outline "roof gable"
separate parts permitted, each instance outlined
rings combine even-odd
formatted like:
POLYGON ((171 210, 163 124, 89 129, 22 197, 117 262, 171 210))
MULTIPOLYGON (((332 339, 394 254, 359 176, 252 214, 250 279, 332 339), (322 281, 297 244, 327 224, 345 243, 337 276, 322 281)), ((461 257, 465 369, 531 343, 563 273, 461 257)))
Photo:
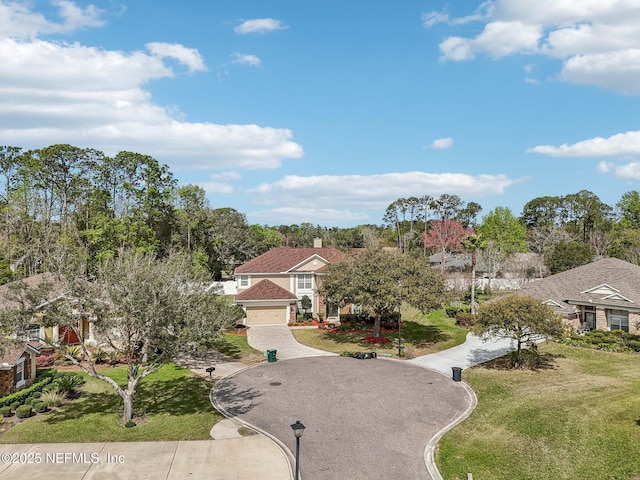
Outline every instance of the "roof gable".
POLYGON ((244 291, 238 294, 235 298, 236 303, 244 301, 252 301, 281 300, 296 301, 297 297, 292 293, 284 288, 277 285, 273 282, 265 279, 261 281, 244 291))
POLYGON ((565 303, 578 304, 601 304, 613 307, 640 303, 640 266, 614 258, 606 258, 542 279, 533 281, 523 286, 519 293, 533 296, 545 301, 551 300, 555 303, 561 305, 565 303))
POLYGON ((28 352, 34 355, 37 355, 38 351, 33 347, 28 344, 11 344, 6 346, 2 351, 2 355, 0 357, 0 365, 7 365, 11 366, 15 365, 25 352, 28 352))
POLYGON ((605 284, 601 284, 596 287, 591 288, 580 293, 590 294, 589 293, 595 294, 610 295, 615 294, 620 292, 618 289, 614 288, 609 285, 605 284))
POLYGON ((344 253, 334 248, 305 248, 283 247, 276 247, 261 255, 236 268, 235 274, 282 273, 286 273, 294 269, 303 265, 308 261, 312 261, 316 259, 325 263, 330 263, 338 260, 344 257, 344 253))

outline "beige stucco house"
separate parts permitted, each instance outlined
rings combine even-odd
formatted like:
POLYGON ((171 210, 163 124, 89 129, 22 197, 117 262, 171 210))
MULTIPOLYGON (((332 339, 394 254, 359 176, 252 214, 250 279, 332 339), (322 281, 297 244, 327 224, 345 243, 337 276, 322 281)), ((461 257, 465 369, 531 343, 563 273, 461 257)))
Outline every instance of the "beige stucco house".
POLYGON ((326 322, 338 321, 339 312, 336 306, 326 304, 316 291, 324 269, 329 263, 343 258, 345 254, 337 249, 322 247, 321 241, 316 240, 313 248, 276 247, 236 268, 234 275, 238 293, 235 298, 235 303, 242 306, 246 313, 245 321, 247 326, 259 324, 287 324, 293 321, 300 307, 300 301, 306 295, 312 300, 311 313, 323 312, 326 322))
POLYGON ((619 329, 627 332, 640 333, 639 325, 640 319, 640 266, 615 258, 606 258, 542 279, 533 281, 523 286, 519 293, 537 298, 560 313, 564 321, 578 330, 614 330, 619 329))
MULTIPOLYGON (((93 324, 86 315, 74 315, 67 324, 48 326, 42 325, 40 313, 36 313, 31 323, 22 338, 29 341, 41 341, 47 344, 78 344, 82 342, 88 345, 96 345, 96 340, 94 334, 93 324)), ((23 281, 27 288, 34 289, 45 282, 48 286, 48 291, 46 297, 41 299, 41 304, 36 306, 36 310, 44 311, 44 307, 53 303, 70 301, 64 283, 60 277, 51 273, 42 273, 8 284, 0 285, 0 309, 19 308, 19 303, 12 298, 11 292, 12 284, 23 281)))

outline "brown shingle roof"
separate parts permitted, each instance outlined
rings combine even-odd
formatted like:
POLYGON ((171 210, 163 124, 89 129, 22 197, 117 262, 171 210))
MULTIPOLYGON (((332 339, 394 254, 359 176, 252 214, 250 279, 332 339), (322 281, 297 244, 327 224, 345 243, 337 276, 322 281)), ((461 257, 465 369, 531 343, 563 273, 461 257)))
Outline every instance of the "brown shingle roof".
POLYGON ((566 301, 590 303, 615 307, 632 308, 640 308, 640 266, 632 264, 616 258, 606 258, 539 280, 533 281, 523 286, 519 293, 533 296, 543 301, 551 300, 563 307, 558 309, 564 313, 573 311, 573 306, 566 301), (607 294, 588 292, 590 290, 601 285, 607 285, 615 289, 629 301, 606 298, 607 294))
POLYGON ((337 249, 328 247, 320 248, 305 248, 283 247, 276 247, 240 266, 236 268, 235 273, 240 274, 263 273, 284 273, 301 264, 312 257, 317 256, 329 263, 343 258, 345 254, 337 249))
POLYGON ((37 354, 37 350, 27 344, 18 344, 12 343, 10 344, 1 346, 0 364, 5 364, 14 365, 22 355, 28 348, 37 354))
POLYGON ((0 285, 0 308, 10 308, 19 306, 16 303, 8 299, 7 295, 10 291, 10 287, 20 281, 25 283, 30 288, 34 288, 43 283, 46 282, 51 285, 51 289, 48 293, 47 297, 42 299, 42 303, 56 299, 65 292, 66 287, 61 277, 51 273, 42 273, 2 285, 0 285))
POLYGON ((236 302, 248 301, 271 300, 285 300, 296 301, 297 297, 289 291, 277 285, 273 282, 269 280, 262 280, 246 290, 238 294, 235 299, 236 302))

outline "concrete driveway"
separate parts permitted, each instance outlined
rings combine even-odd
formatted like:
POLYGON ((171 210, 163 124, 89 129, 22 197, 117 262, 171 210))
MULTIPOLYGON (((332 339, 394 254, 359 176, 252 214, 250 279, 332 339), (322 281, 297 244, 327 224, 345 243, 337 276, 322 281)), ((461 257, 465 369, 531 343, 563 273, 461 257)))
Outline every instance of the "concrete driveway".
POLYGON ((265 351, 269 349, 276 349, 278 359, 286 359, 315 356, 335 356, 335 353, 328 352, 303 345, 297 342, 293 336, 288 326, 284 325, 255 325, 247 328, 247 340, 250 346, 260 351, 265 351))
POLYGON ((362 360, 335 356, 331 357, 312 357, 264 364, 241 371, 219 382, 212 393, 213 400, 228 413, 271 434, 291 451, 295 453, 295 439, 290 425, 299 419, 306 427, 301 443, 301 475, 304 480, 333 480, 337 478, 425 480, 432 478, 425 467, 425 445, 442 429, 463 415, 473 403, 473 398, 462 383, 454 382, 447 376, 409 363, 383 359, 362 360))

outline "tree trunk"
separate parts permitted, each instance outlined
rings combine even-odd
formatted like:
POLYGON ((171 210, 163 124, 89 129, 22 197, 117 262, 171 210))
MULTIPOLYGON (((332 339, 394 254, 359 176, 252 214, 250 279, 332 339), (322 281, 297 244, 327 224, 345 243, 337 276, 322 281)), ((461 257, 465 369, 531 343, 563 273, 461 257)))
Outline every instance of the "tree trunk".
POLYGON ((127 422, 133 419, 133 392, 126 390, 124 393, 123 401, 124 399, 124 405, 123 422, 127 422))
POLYGON ((381 323, 381 315, 377 314, 375 317, 374 324, 373 335, 376 339, 380 337, 381 323))
POLYGON ((471 289, 471 300, 470 311, 472 315, 475 314, 475 290, 476 268, 476 258, 475 251, 472 255, 472 266, 471 289))

